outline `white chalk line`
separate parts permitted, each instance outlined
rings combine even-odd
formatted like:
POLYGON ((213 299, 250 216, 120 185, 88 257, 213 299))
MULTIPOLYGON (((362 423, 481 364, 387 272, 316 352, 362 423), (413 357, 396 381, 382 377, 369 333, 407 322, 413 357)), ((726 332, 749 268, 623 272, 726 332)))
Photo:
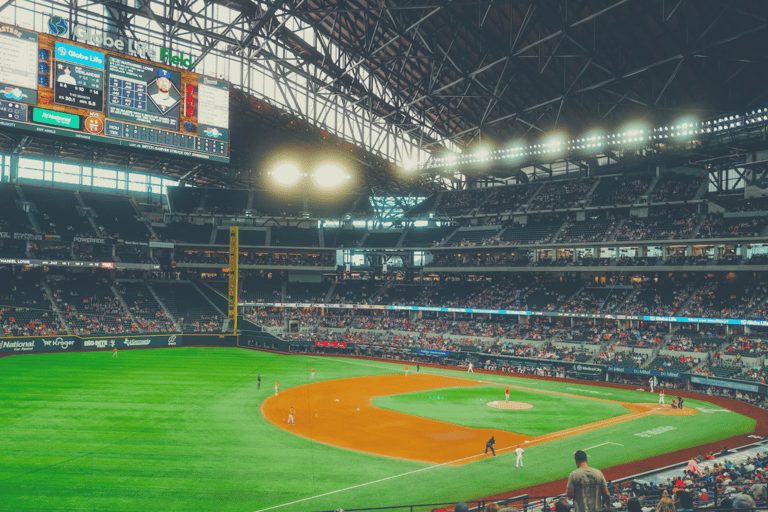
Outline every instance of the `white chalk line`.
POLYGON ((617 443, 610 442, 606 442, 601 444, 593 446, 594 447, 585 448, 584 451, 596 448, 602 446, 611 444, 614 445, 622 446, 623 447, 624 445, 617 443))
POLYGON ((374 484, 401 477, 432 469, 461 462, 467 460, 484 456, 484 454, 480 454, 478 455, 470 456, 455 460, 426 467, 400 474, 391 476, 376 480, 336 490, 310 497, 305 498, 291 502, 273 506, 255 511, 256 512, 262 512, 296 504, 315 499, 346 491, 374 484))

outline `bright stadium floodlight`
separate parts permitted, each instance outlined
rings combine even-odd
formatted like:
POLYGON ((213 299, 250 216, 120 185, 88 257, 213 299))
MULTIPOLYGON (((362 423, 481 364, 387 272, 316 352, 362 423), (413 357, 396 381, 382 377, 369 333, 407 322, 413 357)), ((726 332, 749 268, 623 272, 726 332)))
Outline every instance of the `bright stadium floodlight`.
POLYGON ((408 172, 412 172, 418 170, 420 164, 418 155, 416 151, 411 152, 411 153, 404 155, 402 166, 403 171, 408 172))
POLYGON ((325 189, 334 189, 340 187, 351 179, 350 174, 337 163, 327 162, 319 165, 312 174, 312 179, 316 186, 325 189))
POLYGON ((302 173, 299 166, 295 162, 285 161, 276 165, 273 170, 269 173, 273 181, 277 184, 284 187, 289 187, 298 183, 302 177, 302 173))
POLYGON ((544 153, 556 153, 562 151, 566 146, 566 137, 559 133, 555 133, 550 135, 543 141, 544 143, 538 146, 542 147, 544 153))
POLYGON ((482 163, 488 161, 491 153, 490 149, 487 146, 483 145, 479 147, 473 154, 474 158, 477 162, 482 163))

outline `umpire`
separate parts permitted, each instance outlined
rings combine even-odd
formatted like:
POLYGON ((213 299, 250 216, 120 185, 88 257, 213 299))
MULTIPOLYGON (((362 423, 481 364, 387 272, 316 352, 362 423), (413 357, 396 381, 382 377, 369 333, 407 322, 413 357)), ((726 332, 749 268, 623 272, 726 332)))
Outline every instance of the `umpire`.
POLYGON ((490 449, 494 457, 496 456, 495 452, 494 445, 496 441, 494 436, 492 436, 486 443, 485 453, 486 455, 489 449, 490 449))

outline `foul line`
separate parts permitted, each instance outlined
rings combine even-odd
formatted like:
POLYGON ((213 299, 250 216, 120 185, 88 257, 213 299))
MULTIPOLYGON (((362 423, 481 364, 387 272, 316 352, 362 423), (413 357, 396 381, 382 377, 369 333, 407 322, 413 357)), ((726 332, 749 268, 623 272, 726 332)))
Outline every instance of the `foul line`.
POLYGON ((620 446, 624 446, 624 445, 617 443, 610 442, 606 442, 592 447, 586 448, 585 447, 584 451, 588 450, 602 446, 611 444, 620 446))
POLYGON ((315 499, 350 490, 374 484, 424 471, 460 462, 482 456, 483 454, 466 457, 459 459, 426 467, 400 474, 387 477, 381 479, 359 484, 345 488, 336 490, 310 497, 305 498, 291 502, 258 510, 257 512, 263 512, 315 499))

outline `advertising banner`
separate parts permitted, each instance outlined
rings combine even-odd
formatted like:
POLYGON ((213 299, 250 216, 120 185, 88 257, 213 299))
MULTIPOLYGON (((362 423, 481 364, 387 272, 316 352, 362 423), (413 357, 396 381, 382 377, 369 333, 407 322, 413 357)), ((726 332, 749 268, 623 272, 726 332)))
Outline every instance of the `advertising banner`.
POLYGON ((162 335, 113 336, 91 337, 82 339, 82 350, 92 350, 118 348, 167 347, 172 346, 182 346, 183 334, 165 334, 162 335))
POLYGON ((332 347, 345 348, 348 346, 346 342, 323 341, 315 341, 315 346, 328 347, 332 347))
POLYGON ((450 353, 449 351, 429 349, 418 349, 418 354, 432 356, 438 356, 447 357, 451 354, 450 353))
POLYGON ((702 376, 690 376, 691 383, 712 386, 759 393, 760 389, 757 384, 751 384, 718 379, 702 376))
POLYGON ((609 366, 607 371, 614 373, 622 373, 640 375, 665 377, 676 378, 680 378, 680 373, 676 372, 668 372, 655 370, 651 370, 636 368, 627 368, 621 367, 609 366))
POLYGON ((68 336, 20 337, 0 338, 0 353, 46 352, 53 351, 77 350, 80 349, 80 339, 75 336, 68 336))

